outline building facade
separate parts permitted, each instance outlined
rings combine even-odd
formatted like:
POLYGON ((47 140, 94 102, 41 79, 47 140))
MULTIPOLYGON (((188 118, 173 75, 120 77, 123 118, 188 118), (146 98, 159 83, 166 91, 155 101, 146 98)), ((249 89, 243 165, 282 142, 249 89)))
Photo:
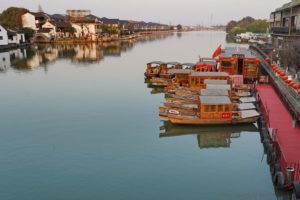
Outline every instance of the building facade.
POLYGON ((270 14, 269 25, 269 32, 274 36, 288 37, 286 36, 295 37, 300 36, 300 0, 292 0, 292 1, 275 10, 275 11, 270 14))
POLYGON ((7 45, 8 45, 8 36, 7 31, 4 27, 0 25, 0 46, 7 45))

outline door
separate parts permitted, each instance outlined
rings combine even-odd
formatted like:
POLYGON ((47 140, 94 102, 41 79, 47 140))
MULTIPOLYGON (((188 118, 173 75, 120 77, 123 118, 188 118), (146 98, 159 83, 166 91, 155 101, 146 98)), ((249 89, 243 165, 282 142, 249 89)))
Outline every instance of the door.
POLYGON ((243 75, 243 71, 244 61, 243 59, 238 59, 238 73, 239 75, 243 75))

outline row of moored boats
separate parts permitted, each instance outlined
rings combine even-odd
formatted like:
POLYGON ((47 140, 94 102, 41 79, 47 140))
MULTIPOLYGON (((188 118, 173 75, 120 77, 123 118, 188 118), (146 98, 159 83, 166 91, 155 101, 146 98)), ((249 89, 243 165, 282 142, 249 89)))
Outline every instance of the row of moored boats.
POLYGON ((259 63, 258 59, 254 56, 246 49, 226 48, 218 55, 218 59, 211 59, 203 58, 197 63, 187 63, 181 64, 177 62, 172 62, 166 63, 157 61, 148 63, 146 68, 145 77, 155 86, 164 88, 165 96, 165 101, 160 108, 159 114, 161 118, 174 124, 196 125, 252 123, 257 121, 259 114, 256 108, 256 99, 253 92, 255 90, 252 83, 257 80, 259 63))

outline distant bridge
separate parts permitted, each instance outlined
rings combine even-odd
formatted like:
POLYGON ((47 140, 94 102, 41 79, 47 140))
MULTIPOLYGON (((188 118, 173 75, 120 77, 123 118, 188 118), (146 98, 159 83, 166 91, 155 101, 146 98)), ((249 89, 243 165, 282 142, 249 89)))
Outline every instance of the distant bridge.
POLYGON ((47 43, 51 42, 51 38, 48 34, 44 33, 36 33, 33 38, 33 41, 36 43, 47 43))

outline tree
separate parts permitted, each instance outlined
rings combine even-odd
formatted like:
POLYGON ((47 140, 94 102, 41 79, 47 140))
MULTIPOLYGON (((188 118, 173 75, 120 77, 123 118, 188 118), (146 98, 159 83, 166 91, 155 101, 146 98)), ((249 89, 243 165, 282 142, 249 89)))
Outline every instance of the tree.
POLYGON ((266 33, 268 25, 268 22, 265 20, 256 20, 254 21, 250 24, 247 26, 247 30, 248 32, 259 33, 266 33))
POLYGON ((177 26, 177 30, 180 31, 182 31, 183 28, 181 24, 178 24, 177 26))
POLYGON ((26 13, 29 12, 27 9, 23 8, 14 7, 10 7, 5 10, 4 10, 0 16, 0 23, 6 26, 11 27, 22 27, 22 25, 21 16, 26 13))
POLYGON ((32 38, 34 34, 34 30, 30 28, 22 28, 21 31, 24 32, 25 37, 26 41, 28 41, 32 38))

